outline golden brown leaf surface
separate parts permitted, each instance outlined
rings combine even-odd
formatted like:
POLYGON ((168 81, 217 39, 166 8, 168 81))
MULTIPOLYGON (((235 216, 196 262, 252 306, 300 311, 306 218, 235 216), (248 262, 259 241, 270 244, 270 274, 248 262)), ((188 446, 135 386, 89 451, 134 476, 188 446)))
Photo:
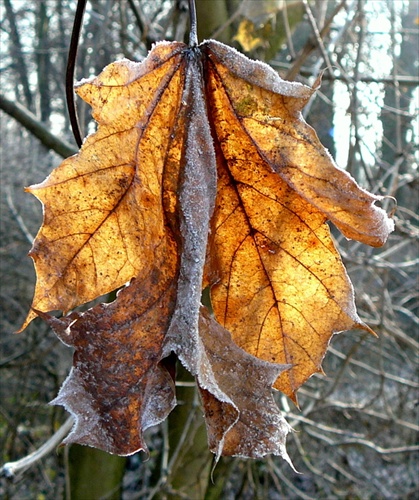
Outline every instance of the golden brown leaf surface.
MULTIPOLYGON (((37 236, 31 255, 35 262, 37 277, 33 308, 44 311, 59 310, 67 311, 79 305, 118 288, 134 277, 141 279, 155 263, 154 254, 164 239, 165 216, 161 200, 163 171, 172 131, 182 91, 181 72, 177 70, 178 58, 163 45, 156 55, 141 66, 126 61, 110 65, 94 82, 84 83, 77 91, 93 108, 93 114, 98 123, 98 131, 86 139, 79 154, 66 160, 42 183, 28 188, 45 206, 43 225, 37 236)), ((27 322, 34 318, 36 313, 30 312, 27 322)), ((179 151, 172 151, 172 155, 179 155, 179 151)))
POLYGON ((371 245, 382 245, 393 227, 385 212, 373 204, 380 199, 361 189, 349 175, 338 169, 300 113, 315 89, 281 80, 268 66, 250 60, 222 44, 210 40, 193 49, 181 43, 158 43, 141 64, 123 61, 109 65, 97 78, 80 83, 77 92, 92 108, 99 130, 86 139, 79 153, 63 162, 44 182, 27 189, 44 203, 44 220, 31 252, 38 277, 32 307, 24 326, 39 314, 50 323, 62 341, 75 347, 74 367, 55 402, 63 405, 76 416, 77 424, 67 441, 87 444, 125 455, 146 448, 142 431, 164 419, 175 403, 172 374, 163 361, 173 352, 196 378, 203 402, 210 444, 213 453, 257 457, 273 452, 287 459, 284 440, 289 428, 270 396, 272 385, 296 401, 296 391, 313 373, 321 371, 321 363, 333 333, 355 327, 367 328, 356 315, 352 286, 330 236, 327 220, 331 220, 346 236, 371 245), (54 310, 67 311, 124 285, 114 302, 56 319, 45 313, 54 310), (209 285, 214 318, 201 305, 201 291, 209 285))
POLYGON ((301 104, 294 99, 276 95, 235 76, 214 58, 216 63, 210 66, 207 85, 215 131, 220 144, 217 196, 210 247, 217 280, 211 291, 211 298, 216 318, 231 332, 236 343, 253 355, 270 362, 292 364, 293 368, 281 375, 274 386, 295 400, 296 390, 315 372, 321 372, 321 363, 332 333, 357 327, 365 328, 356 313, 351 284, 331 239, 325 216, 334 212, 335 224, 351 219, 351 227, 357 227, 359 239, 362 231, 355 220, 358 216, 364 232, 372 236, 365 222, 375 210, 364 203, 372 204, 374 198, 361 191, 345 173, 337 170, 310 128, 303 122, 296 112, 301 104), (283 180, 291 169, 309 164, 311 179, 298 191, 283 180), (315 179, 328 175, 340 189, 337 195, 331 182, 328 194, 331 198, 322 197, 316 204, 322 207, 322 213, 312 201, 314 191, 323 189, 322 181, 316 186, 315 179), (276 144, 281 156, 280 164, 273 156, 271 144, 276 144), (356 208, 363 202, 364 213, 370 210, 369 216, 359 217, 356 208), (345 188, 349 191, 344 200, 341 193, 345 188), (338 212, 339 205, 348 205, 338 212))

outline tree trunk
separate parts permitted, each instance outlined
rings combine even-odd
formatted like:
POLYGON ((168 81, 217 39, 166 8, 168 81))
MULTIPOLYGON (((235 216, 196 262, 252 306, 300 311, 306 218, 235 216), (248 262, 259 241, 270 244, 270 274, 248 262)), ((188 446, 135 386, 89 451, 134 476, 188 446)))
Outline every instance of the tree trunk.
POLYGON ((112 500, 118 500, 121 498, 122 486, 122 481, 125 470, 126 458, 109 454, 100 450, 80 445, 70 445, 68 452, 68 458, 66 500, 97 500, 101 499, 112 500))
MULTIPOLYGON (((198 34, 198 38, 199 42, 209 38, 215 30, 224 24, 228 20, 229 16, 228 14, 226 0, 197 0, 196 3, 198 34)), ((230 39, 230 29, 224 29, 217 40, 227 43, 230 39)))

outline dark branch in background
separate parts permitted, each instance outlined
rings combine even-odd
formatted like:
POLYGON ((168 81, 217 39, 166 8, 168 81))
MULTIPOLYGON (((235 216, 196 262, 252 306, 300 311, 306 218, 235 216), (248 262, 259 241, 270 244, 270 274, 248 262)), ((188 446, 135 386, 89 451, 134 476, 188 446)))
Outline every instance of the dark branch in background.
POLYGON ((69 111, 70 122, 75 140, 78 146, 81 147, 82 143, 82 139, 76 109, 74 95, 74 81, 77 52, 82 22, 87 0, 78 0, 73 27, 69 50, 66 74, 66 94, 68 113, 69 111))
POLYGON ((29 85, 27 64, 23 55, 23 49, 16 23, 15 15, 10 0, 4 0, 6 15, 9 24, 10 36, 12 41, 11 48, 11 53, 14 60, 15 64, 13 65, 19 75, 20 82, 22 86, 26 104, 30 108, 32 108, 33 102, 32 96, 29 85))
MULTIPOLYGON (((367 83, 383 83, 387 85, 395 85, 395 81, 400 85, 417 87, 419 84, 419 77, 413 76, 399 75, 383 77, 375 77, 367 75, 363 75, 358 77, 357 81, 367 83)), ((293 66, 293 63, 287 63, 273 60, 268 63, 277 70, 291 70, 293 66)), ((312 69, 308 67, 301 67, 299 70, 299 75, 306 77, 317 77, 318 73, 313 73, 312 69)), ((333 77, 333 80, 345 81, 346 82, 351 82, 351 77, 345 74, 338 75, 336 73, 333 77)), ((322 81, 328 80, 332 79, 327 73, 322 76, 322 81)), ((397 110, 398 113, 407 116, 411 116, 410 113, 397 110)))
POLYGON ((141 38, 142 42, 146 45, 147 50, 150 50, 153 44, 160 38, 155 31, 153 21, 146 16, 142 10, 141 6, 137 6, 133 0, 127 0, 129 5, 136 20, 137 25, 141 34, 141 38))
POLYGON ((46 1, 38 2, 36 9, 35 35, 36 37, 36 70, 39 93, 39 115, 42 122, 49 125, 52 111, 52 97, 51 80, 50 76, 52 67, 51 55, 49 49, 50 40, 49 42, 50 17, 47 11, 46 1))
POLYGON ((140 11, 135 4, 133 0, 128 0, 128 2, 129 6, 130 6, 135 18, 139 29, 141 33, 144 33, 147 29, 147 28, 143 19, 140 11))
MULTIPOLYGON (((189 6, 187 0, 177 0, 172 11, 172 23, 175 30, 173 36, 173 40, 181 41, 185 41, 185 34, 187 31, 189 20, 189 6)), ((167 25, 164 32, 167 33, 167 25)))
POLYGON ((315 40, 322 55, 324 61, 326 65, 326 69, 329 74, 330 78, 333 79, 333 75, 332 66, 321 35, 318 28, 317 24, 307 0, 302 0, 310 24, 314 34, 315 40))
MULTIPOLYGON (((302 66, 308 57, 317 46, 310 37, 307 42, 303 48, 297 59, 293 64, 284 79, 292 81, 295 80, 300 71, 301 66, 302 66)), ((328 19, 319 33, 319 37, 322 41, 332 28, 332 23, 335 17, 346 4, 346 0, 342 0, 336 7, 328 19)))
POLYGON ((34 114, 17 102, 10 101, 2 95, 0 93, 0 109, 2 110, 15 119, 42 142, 47 147, 51 149, 64 158, 72 155, 76 153, 76 148, 69 143, 58 138, 53 134, 49 130, 46 126, 42 124, 34 114))

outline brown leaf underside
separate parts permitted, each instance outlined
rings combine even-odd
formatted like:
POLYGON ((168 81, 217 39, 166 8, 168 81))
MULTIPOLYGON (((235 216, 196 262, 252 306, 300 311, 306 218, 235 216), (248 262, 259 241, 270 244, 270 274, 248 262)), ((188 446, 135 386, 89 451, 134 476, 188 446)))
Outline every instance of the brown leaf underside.
POLYGON ((63 342, 75 347, 74 368, 55 401, 76 415, 77 425, 67 440, 88 444, 114 453, 129 454, 144 448, 143 430, 163 420, 175 403, 173 380, 160 361, 173 351, 197 379, 205 411, 210 447, 214 453, 258 457, 273 453, 286 457, 285 442, 288 427, 272 399, 271 384, 295 400, 298 387, 320 368, 332 333, 354 327, 368 329, 357 316, 351 284, 331 239, 326 220, 330 219, 346 236, 373 245, 383 245, 392 226, 385 213, 373 203, 380 199, 359 188, 353 179, 337 168, 299 112, 315 90, 299 84, 282 81, 268 66, 250 60, 220 43, 208 41, 192 49, 180 43, 158 43, 141 65, 124 60, 109 66, 96 78, 79 85, 78 94, 91 105, 99 130, 86 139, 79 154, 64 161, 44 182, 27 189, 44 203, 44 220, 31 252, 38 276, 32 307, 24 326, 38 315, 46 318, 63 342), (54 310, 66 311, 127 284, 113 302, 56 320, 45 313, 54 310), (210 285, 214 319, 200 305, 201 289, 210 285))

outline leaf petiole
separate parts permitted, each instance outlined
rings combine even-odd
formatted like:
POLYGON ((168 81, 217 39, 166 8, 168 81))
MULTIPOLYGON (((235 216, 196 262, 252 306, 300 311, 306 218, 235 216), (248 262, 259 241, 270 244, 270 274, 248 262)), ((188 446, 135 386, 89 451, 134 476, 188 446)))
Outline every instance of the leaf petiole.
POLYGON ((195 1, 193 0, 189 0, 189 13, 190 25, 189 42, 189 46, 191 47, 195 47, 198 45, 197 28, 197 21, 196 10, 195 1))
POLYGON ((66 72, 66 86, 65 84, 66 91, 67 107, 73 133, 77 146, 80 148, 82 144, 82 139, 76 108, 74 96, 74 78, 78 46, 82 23, 87 0, 78 0, 76 10, 70 43, 68 57, 66 72))

